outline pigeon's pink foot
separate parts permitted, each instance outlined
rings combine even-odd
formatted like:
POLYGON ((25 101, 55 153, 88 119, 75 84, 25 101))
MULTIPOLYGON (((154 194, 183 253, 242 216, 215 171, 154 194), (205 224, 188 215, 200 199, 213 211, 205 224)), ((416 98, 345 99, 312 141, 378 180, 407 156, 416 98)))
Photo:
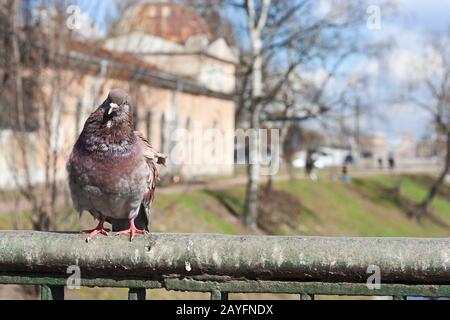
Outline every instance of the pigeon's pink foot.
POLYGON ((98 225, 95 229, 81 231, 82 234, 88 233, 86 240, 88 242, 94 238, 94 236, 100 233, 101 234, 108 236, 108 232, 111 230, 103 227, 105 226, 103 226, 105 220, 103 219, 101 219, 98 225))
POLYGON ((116 235, 130 235, 130 240, 131 242, 134 238, 135 234, 148 234, 148 231, 144 230, 137 229, 134 224, 134 219, 133 219, 131 220, 130 221, 130 225, 129 229, 117 232, 116 235))

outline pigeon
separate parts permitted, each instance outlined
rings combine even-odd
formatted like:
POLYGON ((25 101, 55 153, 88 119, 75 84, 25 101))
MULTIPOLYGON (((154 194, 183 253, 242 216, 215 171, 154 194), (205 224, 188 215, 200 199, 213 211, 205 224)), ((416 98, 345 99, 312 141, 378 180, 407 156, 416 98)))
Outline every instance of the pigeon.
POLYGON ((91 230, 81 231, 88 234, 86 240, 89 241, 98 234, 109 235, 110 230, 104 227, 105 221, 112 225, 112 231, 119 235, 129 235, 131 240, 138 234, 147 234, 148 230, 150 208, 154 198, 159 165, 165 165, 166 156, 154 149, 143 135, 133 129, 132 103, 128 94, 119 88, 110 91, 106 99, 89 117, 86 121, 82 131, 73 148, 67 164, 70 191, 74 207, 80 214, 87 210, 94 218, 99 220, 97 227, 91 230))

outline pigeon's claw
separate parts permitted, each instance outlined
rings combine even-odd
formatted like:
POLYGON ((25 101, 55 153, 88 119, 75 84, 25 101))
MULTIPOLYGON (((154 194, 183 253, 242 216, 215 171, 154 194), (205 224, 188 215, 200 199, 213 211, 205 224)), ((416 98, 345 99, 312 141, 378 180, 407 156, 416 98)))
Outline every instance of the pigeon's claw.
POLYGON ((121 231, 118 232, 114 235, 130 235, 130 240, 131 242, 134 238, 136 234, 148 234, 149 232, 145 230, 141 230, 135 227, 134 223, 134 219, 131 219, 130 222, 130 226, 128 229, 121 231))
POLYGON ((94 236, 98 234, 102 234, 106 236, 108 236, 108 231, 109 233, 110 229, 102 228, 94 228, 96 229, 88 230, 83 230, 82 233, 88 233, 86 240, 88 242, 94 238, 94 236))
POLYGON ((111 230, 103 227, 105 226, 103 226, 105 220, 103 219, 101 219, 97 227, 93 229, 89 230, 84 230, 80 232, 83 234, 89 233, 86 239, 87 243, 88 242, 94 238, 96 234, 102 234, 106 236, 108 236, 108 232, 111 230))
POLYGON ((116 235, 130 235, 130 240, 131 242, 134 238, 136 234, 147 234, 149 233, 145 230, 141 230, 136 228, 129 228, 129 229, 121 231, 116 233, 116 235))

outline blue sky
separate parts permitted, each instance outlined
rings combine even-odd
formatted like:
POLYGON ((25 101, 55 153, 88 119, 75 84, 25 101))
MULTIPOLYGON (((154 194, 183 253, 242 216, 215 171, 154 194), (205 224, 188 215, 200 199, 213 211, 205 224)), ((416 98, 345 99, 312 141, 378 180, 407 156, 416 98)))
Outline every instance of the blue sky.
MULTIPOLYGON (((450 0, 397 0, 398 4, 398 9, 397 14, 393 17, 383 18, 383 9, 381 6, 382 19, 381 30, 376 30, 372 35, 374 39, 391 38, 395 40, 396 46, 388 56, 388 63, 380 72, 380 81, 387 89, 391 90, 400 85, 399 80, 391 75, 392 73, 399 72, 407 66, 401 65, 401 61, 396 61, 399 52, 415 54, 421 50, 422 42, 428 33, 446 33, 450 27, 450 0)), ((424 135, 428 129, 429 119, 426 113, 414 106, 405 104, 395 108, 390 104, 380 103, 381 111, 389 115, 389 120, 373 120, 369 127, 371 130, 381 132, 389 139, 393 139, 397 134, 408 133, 420 137, 424 135)))
POLYGON ((450 11, 450 0, 400 0, 399 5, 400 11, 405 14, 405 18, 403 22, 404 26, 415 29, 419 31, 425 30, 440 31, 446 31, 449 26, 450 19, 449 15, 450 11))
MULTIPOLYGON (((424 35, 428 32, 447 32, 450 28, 450 0, 396 0, 398 5, 397 14, 393 17, 384 17, 383 12, 383 7, 381 7, 381 30, 373 30, 368 32, 368 37, 373 37, 374 41, 389 37, 395 39, 397 44, 397 49, 413 52, 419 47, 424 35)), ((382 112, 389 115, 389 120, 368 119, 364 122, 370 133, 381 132, 389 139, 393 139, 395 135, 403 133, 411 133, 418 137, 422 136, 427 129, 428 119, 426 114, 411 106, 404 106, 400 108, 394 108, 389 104, 380 101, 377 102, 382 112)), ((82 10, 88 12, 93 20, 100 22, 106 17, 105 13, 115 14, 112 4, 113 0, 102 0, 96 1, 78 0, 82 10)), ((390 73, 395 72, 396 64, 391 62, 379 71, 379 82, 386 87, 388 83, 395 88, 397 79, 393 79, 390 73)), ((395 60, 395 49, 390 58, 395 60)), ((373 4, 377 5, 380 1, 374 0, 373 4)))

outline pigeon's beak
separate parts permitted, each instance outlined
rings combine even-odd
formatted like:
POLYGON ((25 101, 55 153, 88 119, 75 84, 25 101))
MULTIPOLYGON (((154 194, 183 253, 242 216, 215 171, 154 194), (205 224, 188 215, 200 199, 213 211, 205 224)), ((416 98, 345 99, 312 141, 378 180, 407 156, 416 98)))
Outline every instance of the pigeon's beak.
POLYGON ((109 105, 108 114, 109 115, 115 110, 119 108, 119 106, 118 105, 114 103, 110 103, 109 105))

